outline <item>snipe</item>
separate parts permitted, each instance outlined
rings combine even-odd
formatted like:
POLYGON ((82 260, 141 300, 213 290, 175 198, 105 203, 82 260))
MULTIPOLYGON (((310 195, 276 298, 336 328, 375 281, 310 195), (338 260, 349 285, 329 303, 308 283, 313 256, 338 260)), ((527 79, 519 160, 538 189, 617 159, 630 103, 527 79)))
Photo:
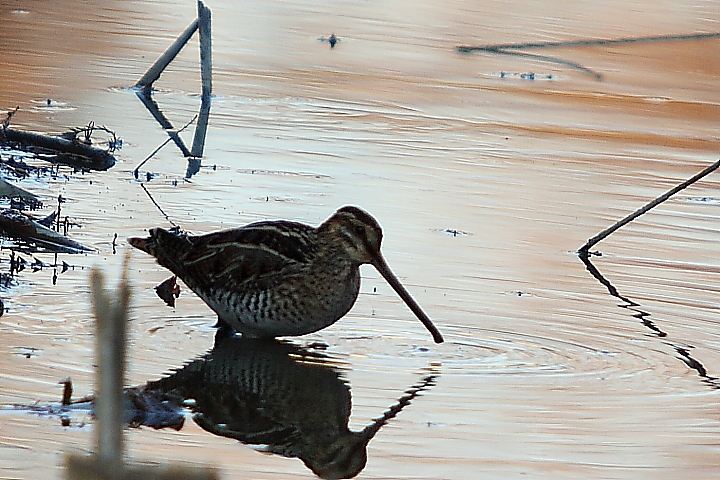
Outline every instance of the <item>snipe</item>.
POLYGON ((213 310, 218 314, 219 323, 250 337, 260 338, 302 335, 327 327, 345 315, 357 300, 360 284, 359 266, 368 263, 376 268, 430 332, 437 344, 443 342, 442 335, 392 272, 380 252, 382 230, 374 218, 357 207, 347 206, 338 210, 317 228, 291 221, 263 221, 232 229, 196 236, 174 233, 161 228, 150 229, 148 238, 129 238, 131 245, 155 257, 159 264, 173 272, 213 310))

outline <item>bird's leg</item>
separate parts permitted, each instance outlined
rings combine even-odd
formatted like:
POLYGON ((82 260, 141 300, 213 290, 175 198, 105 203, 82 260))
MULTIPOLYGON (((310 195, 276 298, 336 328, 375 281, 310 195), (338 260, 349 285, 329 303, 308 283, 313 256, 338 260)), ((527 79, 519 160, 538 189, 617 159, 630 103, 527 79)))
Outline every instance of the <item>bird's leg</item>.
POLYGON ((219 343, 226 338, 235 336, 236 330, 227 323, 218 317, 218 321, 214 326, 217 330, 215 336, 215 344, 219 343))

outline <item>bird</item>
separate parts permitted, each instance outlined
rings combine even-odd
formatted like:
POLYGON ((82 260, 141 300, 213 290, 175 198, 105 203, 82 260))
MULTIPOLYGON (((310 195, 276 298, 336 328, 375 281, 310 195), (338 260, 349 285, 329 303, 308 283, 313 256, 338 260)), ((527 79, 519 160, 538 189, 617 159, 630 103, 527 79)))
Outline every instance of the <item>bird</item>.
POLYGON ((247 338, 269 338, 305 335, 330 326, 349 312, 358 297, 360 286, 360 264, 372 264, 428 330, 436 343, 443 343, 443 336, 390 269, 380 251, 383 233, 379 224, 370 214, 355 206, 343 206, 317 227, 285 220, 255 222, 239 227, 195 236, 175 230, 167 230, 159 227, 150 229, 148 238, 128 238, 130 245, 155 257, 158 263, 176 275, 218 315, 219 332, 238 333, 247 338))

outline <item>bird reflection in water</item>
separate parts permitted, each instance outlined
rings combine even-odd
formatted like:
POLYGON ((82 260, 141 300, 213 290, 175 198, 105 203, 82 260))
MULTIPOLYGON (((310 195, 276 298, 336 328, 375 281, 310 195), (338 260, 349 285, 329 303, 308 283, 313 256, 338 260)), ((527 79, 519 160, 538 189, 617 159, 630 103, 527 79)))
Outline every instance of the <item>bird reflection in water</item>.
POLYGON ((193 411, 195 423, 210 433, 236 439, 246 444, 265 445, 265 451, 284 456, 300 458, 318 477, 329 479, 353 478, 365 467, 367 460, 366 446, 384 424, 394 417, 418 395, 433 386, 438 375, 434 373, 426 375, 415 385, 411 387, 380 417, 360 431, 351 431, 348 426, 351 409, 350 385, 340 377, 341 367, 322 353, 275 340, 259 340, 229 337, 219 340, 209 353, 162 379, 146 384, 145 391, 160 392, 184 399, 193 411))

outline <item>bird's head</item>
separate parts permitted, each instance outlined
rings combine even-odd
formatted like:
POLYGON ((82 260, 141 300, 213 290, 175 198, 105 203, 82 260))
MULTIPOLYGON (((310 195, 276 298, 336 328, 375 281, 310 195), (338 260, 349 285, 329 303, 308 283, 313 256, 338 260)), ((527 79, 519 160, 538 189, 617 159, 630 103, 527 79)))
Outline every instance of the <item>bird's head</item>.
POLYGON ((318 228, 331 233, 351 258, 351 259, 359 264, 369 263, 375 265, 381 257, 380 250, 382 238, 382 230, 377 221, 365 211, 353 206, 345 206, 338 210, 318 228))

